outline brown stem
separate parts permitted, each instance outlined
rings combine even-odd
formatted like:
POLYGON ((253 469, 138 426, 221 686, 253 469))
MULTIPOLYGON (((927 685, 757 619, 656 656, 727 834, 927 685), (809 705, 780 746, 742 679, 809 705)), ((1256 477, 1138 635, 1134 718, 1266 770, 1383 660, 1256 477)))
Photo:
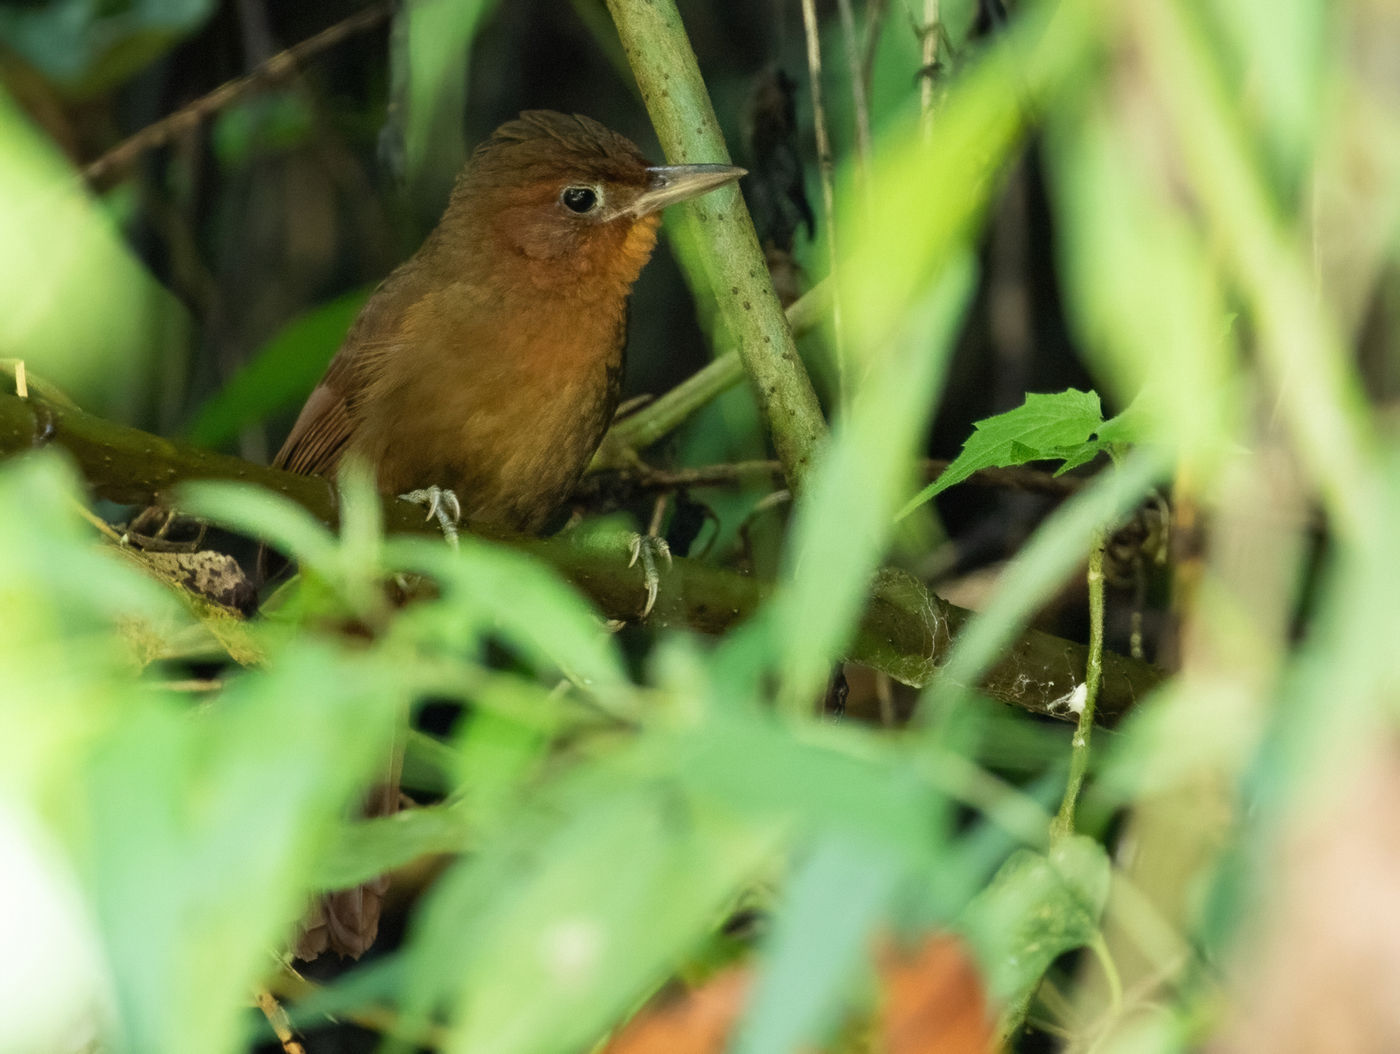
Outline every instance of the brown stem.
POLYGON ((392 4, 378 3, 346 18, 296 45, 272 56, 244 76, 228 81, 169 115, 145 127, 106 152, 83 169, 83 177, 91 185, 100 184, 114 173, 130 165, 144 152, 163 146, 179 135, 201 124, 213 114, 233 103, 249 92, 287 78, 309 59, 335 46, 355 34, 375 27, 390 16, 392 4))
MULTIPOLYGON (((774 460, 752 460, 688 468, 670 469, 654 468, 638 461, 626 468, 600 470, 586 477, 575 490, 574 500, 582 504, 589 504, 605 496, 616 502, 627 500, 631 495, 696 487, 708 487, 732 485, 748 480, 770 479, 776 484, 782 484, 781 464, 774 460)), ((1062 498, 1068 497, 1081 490, 1085 482, 1083 477, 1057 476, 1050 472, 1023 467, 981 469, 962 482, 972 485, 1017 490, 1062 498)), ((952 463, 946 459, 925 459, 922 464, 924 478, 931 481, 952 463)))

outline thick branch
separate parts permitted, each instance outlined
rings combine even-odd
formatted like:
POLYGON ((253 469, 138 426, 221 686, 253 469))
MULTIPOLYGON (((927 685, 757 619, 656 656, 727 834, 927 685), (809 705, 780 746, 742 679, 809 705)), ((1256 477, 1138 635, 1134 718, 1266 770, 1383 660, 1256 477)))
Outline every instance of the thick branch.
MULTIPOLYGON (((259 466, 231 456, 206 452, 44 401, 0 393, 0 456, 54 444, 67 450, 97 495, 123 504, 144 504, 166 497, 177 484, 193 479, 222 479, 256 483, 288 497, 328 524, 336 521, 335 491, 326 481, 259 466)), ((877 596, 870 602, 847 656, 913 685, 926 682, 971 613, 942 602, 923 617, 911 616, 895 601, 877 596)), ((660 624, 683 625, 707 633, 720 633, 754 613, 769 589, 749 576, 680 558, 665 575, 652 620, 660 624)), ((1081 680, 1086 660, 1086 647, 1030 630, 988 675, 984 688, 993 697, 1040 713, 1068 717, 1063 701, 1081 680)), ((575 584, 610 618, 636 618, 645 594, 640 569, 627 567, 627 553, 621 544, 615 554, 562 537, 547 539, 496 536, 498 541, 534 554, 575 584)), ((1161 680, 1163 672, 1147 664, 1105 653, 1099 703, 1099 720, 1110 724, 1161 680)), ((436 532, 424 523, 420 506, 386 498, 385 525, 390 532, 436 532)))

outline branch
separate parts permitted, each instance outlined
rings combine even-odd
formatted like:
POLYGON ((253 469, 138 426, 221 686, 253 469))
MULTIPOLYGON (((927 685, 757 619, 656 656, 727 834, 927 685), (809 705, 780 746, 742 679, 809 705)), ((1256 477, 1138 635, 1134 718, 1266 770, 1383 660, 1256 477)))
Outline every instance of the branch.
MULTIPOLYGON (((596 464, 575 490, 573 500, 590 505, 603 496, 620 503, 637 494, 647 494, 681 489, 733 485, 747 480, 766 479, 778 484, 782 479, 781 464, 773 460, 754 460, 675 469, 660 469, 636 460, 622 468, 602 468, 596 464)), ((1055 474, 1024 467, 980 469, 959 484, 1016 490, 1066 499, 1081 490, 1087 481, 1085 477, 1055 474)), ((952 462, 948 459, 929 458, 922 462, 923 477, 930 481, 936 479, 952 462)))
MULTIPOLYGON (((738 187, 729 186, 687 206, 704 226, 708 268, 712 268, 719 309, 739 344, 738 351, 768 425, 790 489, 800 494, 818 444, 826 434, 825 421, 773 288, 754 229, 738 187)), ((608 5, 664 152, 672 162, 727 162, 728 153, 694 55, 673 0, 608 0, 608 5)))
POLYGON ((357 33, 373 28, 388 18, 392 11, 392 4, 378 3, 346 18, 296 45, 272 56, 245 75, 228 81, 169 115, 143 128, 102 155, 83 169, 83 177, 91 186, 100 183, 113 173, 130 165, 144 152, 165 145, 177 136, 196 128, 213 114, 233 103, 251 91, 290 77, 309 59, 357 33))
MULTIPOLYGON (((205 451, 94 417, 72 407, 0 393, 0 456, 54 444, 68 451, 97 495, 121 504, 145 504, 167 498, 173 489, 189 479, 221 479, 259 484, 296 502, 324 523, 337 523, 336 495, 328 481, 252 464, 235 457, 205 451)), ((846 656, 915 686, 926 684, 971 613, 938 600, 923 616, 909 614, 894 597, 875 596, 870 602, 846 656)), ((748 576, 679 557, 665 576, 651 621, 663 625, 682 625, 705 633, 721 633, 752 615, 766 599, 768 587, 748 576)), ((995 698, 1041 714, 1066 717, 1061 700, 1077 686, 1088 659, 1085 646, 1028 630, 987 676, 983 689, 995 698)), ((627 568, 627 552, 621 544, 615 554, 576 544, 568 536, 544 539, 492 534, 494 540, 524 551, 549 564, 589 597, 607 617, 633 619, 639 614, 646 593, 640 568, 627 568)), ((1102 723, 1111 724, 1164 678, 1162 671, 1148 664, 1105 652, 1098 715, 1102 723)), ((386 497, 383 518, 388 532, 437 533, 424 522, 420 506, 386 497)))

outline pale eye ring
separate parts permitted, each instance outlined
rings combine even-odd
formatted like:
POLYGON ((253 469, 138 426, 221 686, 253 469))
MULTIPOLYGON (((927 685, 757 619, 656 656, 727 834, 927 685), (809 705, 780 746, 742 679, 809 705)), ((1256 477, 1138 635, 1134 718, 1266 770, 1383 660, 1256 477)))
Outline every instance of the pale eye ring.
POLYGON ((600 197, 598 191, 592 186, 573 185, 567 187, 561 192, 560 201, 566 208, 577 214, 583 215, 594 211, 600 203, 600 197))

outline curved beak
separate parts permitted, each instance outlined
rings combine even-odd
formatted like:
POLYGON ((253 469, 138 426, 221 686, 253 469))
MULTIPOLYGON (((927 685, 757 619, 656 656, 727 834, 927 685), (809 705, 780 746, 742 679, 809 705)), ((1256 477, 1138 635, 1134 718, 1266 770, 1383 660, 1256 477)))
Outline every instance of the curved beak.
POLYGON ((746 170, 736 166, 720 164, 690 164, 692 165, 660 166, 647 168, 648 186, 633 202, 629 211, 639 217, 655 212, 669 205, 698 196, 725 184, 735 181, 747 174, 746 170))

